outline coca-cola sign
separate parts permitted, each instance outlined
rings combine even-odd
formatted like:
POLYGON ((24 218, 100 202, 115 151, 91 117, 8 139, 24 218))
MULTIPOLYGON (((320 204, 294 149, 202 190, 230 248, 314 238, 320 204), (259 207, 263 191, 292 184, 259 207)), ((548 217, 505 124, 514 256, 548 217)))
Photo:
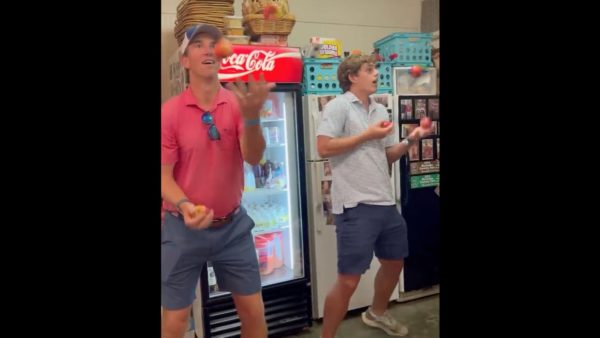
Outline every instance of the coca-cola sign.
POLYGON ((219 81, 228 82, 234 81, 238 78, 243 81, 248 81, 248 76, 252 75, 257 80, 260 73, 264 74, 265 80, 269 82, 284 83, 300 83, 302 80, 302 61, 299 49, 294 48, 271 46, 245 45, 233 45, 233 55, 223 59, 219 73, 219 81))

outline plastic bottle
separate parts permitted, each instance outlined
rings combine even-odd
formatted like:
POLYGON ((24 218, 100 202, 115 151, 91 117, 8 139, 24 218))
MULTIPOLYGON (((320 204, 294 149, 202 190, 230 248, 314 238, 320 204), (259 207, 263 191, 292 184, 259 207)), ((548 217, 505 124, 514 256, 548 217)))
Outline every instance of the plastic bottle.
POLYGON ((256 185, 254 173, 252 168, 249 164, 244 162, 244 191, 247 192, 253 191, 256 189, 256 185))
POLYGON ((208 279, 209 289, 211 293, 218 291, 216 276, 213 269, 212 265, 208 265, 208 269, 207 267, 208 273, 208 279))

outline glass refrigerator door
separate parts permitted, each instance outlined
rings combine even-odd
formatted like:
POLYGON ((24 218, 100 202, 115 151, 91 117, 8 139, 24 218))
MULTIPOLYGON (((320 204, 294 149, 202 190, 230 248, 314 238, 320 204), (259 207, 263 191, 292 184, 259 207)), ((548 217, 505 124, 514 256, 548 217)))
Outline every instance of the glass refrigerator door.
POLYGON ((423 68, 419 74, 415 74, 411 73, 411 67, 394 67, 395 91, 396 95, 436 95, 437 91, 437 68, 431 67, 423 68))
MULTIPOLYGON (((298 136, 296 132, 296 92, 271 92, 261 112, 261 126, 266 144, 263 159, 256 167, 244 162, 244 190, 241 203, 255 223, 253 234, 257 258, 263 286, 284 282, 304 276, 301 225, 299 180, 298 175, 298 136)), ((223 294, 219 290, 212 265, 209 261, 208 273, 210 298, 223 294)))

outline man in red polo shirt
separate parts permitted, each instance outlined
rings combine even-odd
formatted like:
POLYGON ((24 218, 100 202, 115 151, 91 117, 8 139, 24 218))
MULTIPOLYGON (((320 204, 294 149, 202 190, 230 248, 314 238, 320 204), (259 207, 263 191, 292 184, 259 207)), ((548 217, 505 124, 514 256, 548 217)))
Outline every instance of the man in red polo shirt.
POLYGON ((224 89, 220 84, 217 74, 222 60, 214 54, 215 43, 223 37, 215 26, 200 24, 187 29, 181 48, 181 63, 189 72, 189 87, 181 94, 165 102, 162 107, 161 130, 161 187, 165 217, 162 229, 162 338, 183 338, 201 269, 208 259, 212 262, 219 288, 231 292, 241 323, 242 337, 266 337, 267 333, 258 263, 251 230, 255 224, 240 204, 243 187, 243 161, 256 165, 262 157, 266 145, 260 127, 259 113, 273 84, 265 82, 262 76, 259 81, 250 81, 247 86, 239 82, 224 89), (206 205, 207 212, 194 212, 197 205, 206 205))

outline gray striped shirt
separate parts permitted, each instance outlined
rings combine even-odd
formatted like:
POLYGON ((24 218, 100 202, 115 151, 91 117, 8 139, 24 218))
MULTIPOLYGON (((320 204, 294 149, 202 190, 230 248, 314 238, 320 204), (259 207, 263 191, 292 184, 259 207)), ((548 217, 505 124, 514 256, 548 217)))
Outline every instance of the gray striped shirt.
MULTIPOLYGON (((359 203, 375 205, 395 205, 392 191, 385 148, 393 145, 398 142, 398 132, 394 126, 394 132, 384 138, 367 141, 352 150, 330 158, 332 169, 332 185, 331 189, 333 214, 343 214, 343 207, 349 208, 354 207, 359 203)), ((377 121, 388 120, 388 114, 385 107, 371 99, 369 105, 369 112, 366 111, 364 105, 352 92, 348 91, 329 102, 325 107, 322 118, 316 134, 337 138, 346 137, 360 134, 377 121)))

